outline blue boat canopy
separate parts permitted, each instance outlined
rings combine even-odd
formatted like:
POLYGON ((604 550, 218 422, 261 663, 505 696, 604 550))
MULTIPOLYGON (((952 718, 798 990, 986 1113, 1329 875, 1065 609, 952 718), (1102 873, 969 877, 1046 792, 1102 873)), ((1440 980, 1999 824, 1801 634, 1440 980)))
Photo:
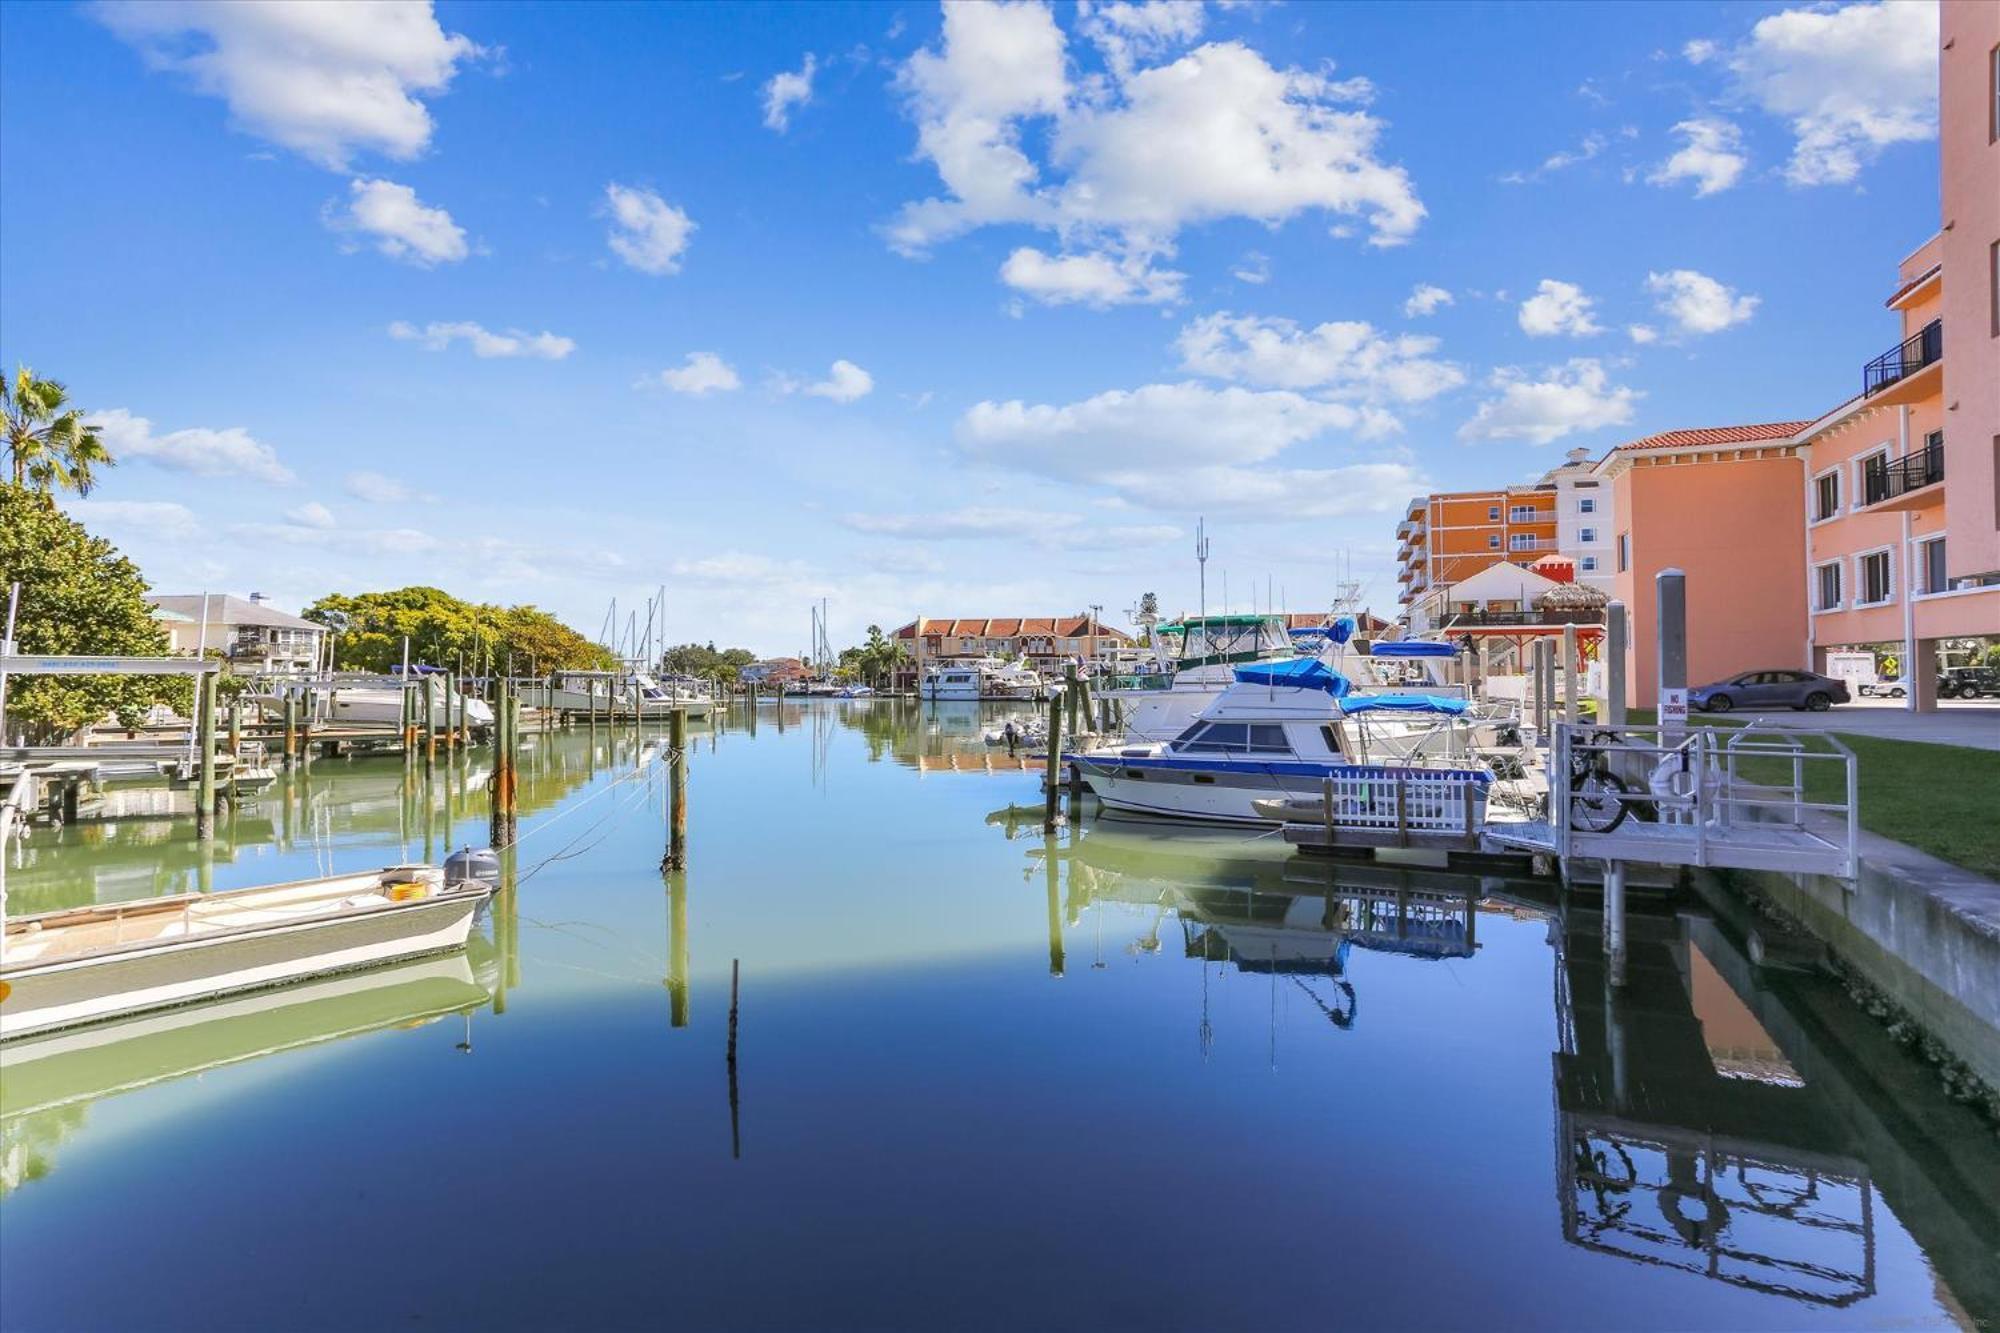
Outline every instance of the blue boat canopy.
POLYGON ((1341 711, 1349 715, 1373 711, 1420 712, 1450 715, 1460 715, 1467 711, 1470 701, 1459 698, 1426 694, 1354 694, 1342 698, 1341 711))
POLYGON ((1370 646, 1370 655, 1378 657, 1431 658, 1455 658, 1459 650, 1451 643, 1427 640, 1407 640, 1409 641, 1375 642, 1370 646))
POLYGON ((1262 662, 1236 667, 1233 674, 1238 682, 1289 688, 1322 689, 1335 698, 1345 697, 1353 687, 1351 682, 1316 658, 1303 657, 1291 659, 1262 662))

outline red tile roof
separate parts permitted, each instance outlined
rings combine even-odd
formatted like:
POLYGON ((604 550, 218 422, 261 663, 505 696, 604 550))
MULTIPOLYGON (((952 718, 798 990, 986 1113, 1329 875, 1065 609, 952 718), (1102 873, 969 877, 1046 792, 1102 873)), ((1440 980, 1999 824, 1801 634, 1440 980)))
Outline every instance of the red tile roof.
POLYGON ((1696 448, 1708 446, 1785 441, 1812 423, 1809 419, 1761 424, 1688 429, 1663 432, 1619 445, 1613 452, 1696 448))
MULTIPOLYGON (((1030 618, 923 618, 900 627, 892 636, 897 638, 932 637, 1011 638, 1018 637, 1081 637, 1088 634, 1090 620, 1088 616, 1030 618)), ((1099 637, 1128 641, 1131 636, 1101 620, 1097 626, 1099 637)))

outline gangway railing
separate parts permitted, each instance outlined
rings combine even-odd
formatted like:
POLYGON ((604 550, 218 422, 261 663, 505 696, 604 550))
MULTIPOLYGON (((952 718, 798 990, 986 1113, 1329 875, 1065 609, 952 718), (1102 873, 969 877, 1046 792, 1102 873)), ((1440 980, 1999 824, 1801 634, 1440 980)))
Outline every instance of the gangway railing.
POLYGON ((1753 725, 1727 731, 1707 726, 1672 732, 1657 726, 1607 726, 1564 722, 1555 724, 1550 755, 1551 815, 1556 853, 1563 858, 1826 874, 1852 881, 1858 872, 1858 777, 1854 753, 1834 736, 1817 734, 1825 749, 1809 749, 1800 738, 1753 725), (1812 796, 1829 788, 1839 794, 1836 800, 1812 796))

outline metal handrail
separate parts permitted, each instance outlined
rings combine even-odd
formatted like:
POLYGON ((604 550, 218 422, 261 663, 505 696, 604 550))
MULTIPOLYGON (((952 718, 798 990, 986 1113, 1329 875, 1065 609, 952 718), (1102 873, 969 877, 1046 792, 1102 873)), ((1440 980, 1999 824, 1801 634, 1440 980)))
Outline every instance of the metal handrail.
POLYGON ((1942 359, 1942 318, 1931 322, 1893 349, 1864 365, 1864 398, 1942 359))
POLYGON ((1863 506, 1873 505, 1943 481, 1945 476, 1944 453, 1941 437, 1933 437, 1924 446, 1896 460, 1873 462, 1863 470, 1863 506))

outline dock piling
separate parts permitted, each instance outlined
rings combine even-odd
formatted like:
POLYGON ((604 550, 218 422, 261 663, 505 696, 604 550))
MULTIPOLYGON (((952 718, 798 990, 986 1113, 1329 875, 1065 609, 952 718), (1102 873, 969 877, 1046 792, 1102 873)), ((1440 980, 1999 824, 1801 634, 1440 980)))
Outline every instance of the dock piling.
POLYGON ((215 716, 219 677, 214 671, 205 671, 199 676, 197 686, 197 720, 198 778, 196 808, 196 836, 201 842, 213 839, 216 798, 216 757, 215 716))
POLYGON ((1063 701, 1060 695, 1052 693, 1048 700, 1049 713, 1046 742, 1045 798, 1044 833, 1052 833, 1058 828, 1058 805, 1061 784, 1058 780, 1063 716, 1063 701))
POLYGON ((1627 610, 1622 601, 1612 600, 1605 606, 1606 626, 1603 649, 1605 665, 1606 693, 1605 724, 1620 728, 1627 723, 1627 671, 1628 631, 1627 610))
POLYGON ((687 821, 687 716, 684 708, 675 708, 669 716, 669 781, 670 819, 667 869, 684 870, 686 865, 687 821))
POLYGON ((1570 623, 1563 626, 1562 648, 1563 716, 1565 722, 1574 725, 1580 720, 1578 691, 1579 685, 1577 668, 1578 636, 1577 625, 1570 623))

